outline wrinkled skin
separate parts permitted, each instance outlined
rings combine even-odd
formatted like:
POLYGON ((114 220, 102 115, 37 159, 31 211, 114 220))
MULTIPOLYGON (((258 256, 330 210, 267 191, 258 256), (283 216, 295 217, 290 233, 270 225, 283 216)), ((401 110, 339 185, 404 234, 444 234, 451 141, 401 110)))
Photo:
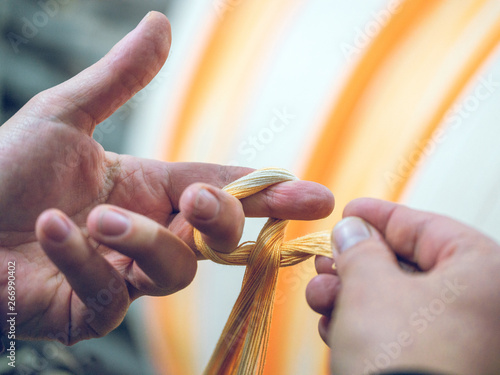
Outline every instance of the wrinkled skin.
MULTIPOLYGON (((282 183, 256 195, 239 201, 220 190, 226 184, 248 173, 251 169, 207 164, 162 162, 106 152, 92 137, 94 129, 151 80, 163 65, 168 55, 171 38, 169 21, 161 14, 153 12, 97 63, 70 80, 37 95, 0 128, 0 302, 0 316, 6 316, 9 301, 8 266, 15 264, 16 339, 55 339, 67 344, 105 335, 121 323, 132 300, 144 295, 167 295, 182 289, 192 281, 200 257, 193 244, 192 229, 195 225, 204 235, 205 241, 217 251, 228 252, 235 248, 241 235, 245 216, 271 216, 287 219, 316 219, 328 215, 333 208, 333 197, 327 189, 315 183, 302 181, 282 183)), ((3 322, 0 326, 4 335, 9 327, 3 322)))

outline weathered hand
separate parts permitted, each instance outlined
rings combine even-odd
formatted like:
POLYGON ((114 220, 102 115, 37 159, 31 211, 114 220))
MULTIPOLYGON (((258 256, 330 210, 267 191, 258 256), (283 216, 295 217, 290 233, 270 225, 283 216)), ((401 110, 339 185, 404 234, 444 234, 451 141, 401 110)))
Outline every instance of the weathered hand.
POLYGON ((310 307, 324 315, 319 324, 320 334, 332 348, 332 374, 365 374, 393 370, 425 370, 449 374, 495 374, 500 372, 499 352, 500 348, 499 328, 500 298, 498 291, 500 260, 500 246, 491 239, 474 229, 443 216, 414 210, 394 203, 370 199, 359 199, 348 204, 344 212, 345 218, 334 228, 334 235, 341 254, 336 254, 337 272, 331 271, 331 262, 325 258, 317 258, 318 275, 308 285, 307 296, 310 307), (422 272, 409 273, 400 268, 398 258, 415 264, 422 272))
MULTIPOLYGON (((16 338, 56 339, 66 344, 72 344, 81 340, 105 335, 121 322, 131 302, 142 295, 166 295, 184 288, 194 278, 198 257, 192 238, 193 224, 203 233, 208 244, 218 251, 229 252, 236 246, 241 234, 245 216, 271 216, 290 219, 316 219, 329 214, 333 206, 333 197, 327 189, 317 184, 302 181, 280 184, 240 202, 218 188, 252 171, 250 169, 197 163, 168 163, 105 152, 91 137, 95 127, 115 111, 155 76, 167 58, 171 39, 169 22, 162 14, 152 12, 101 60, 69 81, 37 95, 0 129, 0 268, 0 315, 6 317, 8 305, 8 264, 15 264, 16 312, 16 338)), ((10 328, 2 322, 2 334, 10 328)))

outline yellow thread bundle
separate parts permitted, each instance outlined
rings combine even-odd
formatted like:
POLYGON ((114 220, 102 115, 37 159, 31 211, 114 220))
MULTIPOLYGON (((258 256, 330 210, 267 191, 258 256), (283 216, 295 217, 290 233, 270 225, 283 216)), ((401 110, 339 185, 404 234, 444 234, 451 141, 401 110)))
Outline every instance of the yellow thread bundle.
MULTIPOLYGON (((270 218, 264 226, 255 242, 247 242, 242 244, 230 254, 218 253, 207 246, 198 230, 194 229, 194 237, 197 248, 205 257, 217 263, 229 265, 247 265, 240 293, 205 371, 206 375, 253 374, 261 374, 264 366, 279 268, 294 265, 316 255, 332 256, 330 240, 330 231, 324 231, 311 234, 283 243, 284 234, 288 221, 270 218)), ((255 171, 227 185, 223 190, 240 199, 250 196, 270 186, 281 182, 297 180, 295 176, 284 169, 268 168, 255 171)))

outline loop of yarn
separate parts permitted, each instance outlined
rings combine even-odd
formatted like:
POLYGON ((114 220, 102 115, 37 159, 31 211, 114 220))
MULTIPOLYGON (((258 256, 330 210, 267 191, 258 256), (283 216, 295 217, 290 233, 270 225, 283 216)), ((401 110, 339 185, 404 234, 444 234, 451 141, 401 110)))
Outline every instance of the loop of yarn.
MULTIPOLYGON (((255 241, 245 242, 228 254, 213 251, 203 240, 201 233, 195 229, 193 233, 197 248, 205 257, 217 263, 228 265, 247 265, 241 291, 226 324, 209 363, 205 371, 206 375, 222 375, 237 374, 241 375, 262 374, 266 353, 279 268, 297 264, 315 255, 323 255, 331 258, 330 230, 311 234, 283 243, 285 231, 288 221, 279 219, 269 218, 255 241)), ((295 176, 286 170, 277 168, 265 168, 251 173, 227 185, 223 190, 239 199, 247 197, 265 189, 270 186, 281 182, 297 180, 295 176)))

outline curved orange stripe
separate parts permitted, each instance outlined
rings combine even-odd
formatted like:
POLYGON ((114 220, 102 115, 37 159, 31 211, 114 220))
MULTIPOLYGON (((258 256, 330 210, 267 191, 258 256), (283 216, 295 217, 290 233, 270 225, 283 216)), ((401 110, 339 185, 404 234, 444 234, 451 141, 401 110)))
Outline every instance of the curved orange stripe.
MULTIPOLYGON (((243 2, 223 15, 213 31, 197 66, 184 97, 180 102, 182 106, 180 112, 174 117, 173 132, 169 137, 167 145, 164 150, 165 154, 164 159, 171 161, 179 161, 182 157, 185 147, 189 144, 190 136, 195 129, 203 127, 199 122, 199 116, 206 107, 214 88, 220 86, 225 77, 221 64, 233 63, 230 54, 235 53, 232 48, 229 52, 227 46, 236 34, 241 34, 243 29, 242 22, 251 22, 251 27, 255 28, 253 40, 260 40, 256 60, 262 57, 262 54, 271 48, 276 37, 279 33, 280 26, 292 12, 293 8, 286 0, 275 1, 271 4, 266 0, 255 0, 243 2), (251 21, 258 16, 258 22, 251 21), (270 28, 274 33, 269 33, 270 28)), ((158 322, 149 326, 155 330, 152 341, 156 366, 162 374, 168 372, 175 374, 194 374, 192 362, 186 354, 191 349, 190 345, 179 344, 179 330, 178 323, 182 320, 183 310, 182 306, 187 307, 187 301, 195 299, 188 296, 183 298, 176 296, 150 301, 150 309, 155 310, 151 315, 158 322), (165 318, 158 315, 169 310, 169 316, 165 318)), ((258 70, 259 61, 246 61, 254 64, 251 71, 247 69, 238 88, 239 92, 238 99, 243 93, 255 81, 251 78, 258 70)), ((242 49, 255 51, 257 46, 251 43, 241 45, 242 49)), ((232 138, 230 134, 226 134, 221 141, 230 142, 232 138)), ((228 111, 234 111, 235 105, 227 105, 228 111)), ((191 339, 196 335, 184 333, 185 337, 191 339)), ((249 36, 241 39, 248 42, 249 36)), ((214 160, 204 160, 209 162, 214 160)))
MULTIPOLYGON (((253 0, 239 3, 228 9, 221 17, 208 41, 188 88, 182 101, 181 108, 173 121, 174 129, 167 140, 168 144, 165 150, 165 160, 174 161, 180 161, 187 145, 191 145, 191 139, 196 130, 203 127, 202 116, 206 113, 208 104, 214 101, 214 94, 220 88, 229 88, 231 93, 225 92, 226 96, 223 100, 228 100, 223 109, 217 108, 217 115, 223 115, 223 122, 218 129, 209 130, 220 135, 217 150, 218 154, 232 138, 231 133, 237 131, 237 123, 231 122, 231 118, 237 118, 244 107, 244 100, 253 85, 261 63, 265 61, 265 55, 272 50, 273 43, 280 32, 280 27, 297 8, 291 5, 285 0, 277 0, 270 2, 263 0, 253 0), (241 58, 245 53, 250 56, 243 62, 241 58), (242 39, 244 43, 237 43, 242 39)), ((216 162, 216 160, 203 160, 209 162, 216 162)))
MULTIPOLYGON (((335 106, 334 110, 326 121, 327 123, 311 156, 309 166, 305 172, 304 179, 315 181, 323 181, 325 177, 335 174, 342 156, 345 151, 345 141, 353 129, 345 126, 350 120, 360 102, 361 96, 374 74, 385 61, 390 52, 396 48, 399 43, 403 42, 405 37, 420 21, 424 17, 443 1, 406 1, 399 12, 391 20, 374 41, 354 71, 344 91, 335 106)), ((305 232, 293 234, 303 234, 305 232)))
MULTIPOLYGON (((373 75, 379 68, 386 57, 397 44, 402 42, 405 34, 418 24, 418 19, 422 18, 442 1, 418 2, 409 1, 374 41, 354 73, 352 79, 352 85, 348 86, 340 99, 336 108, 329 118, 329 125, 320 137, 321 141, 315 153, 310 160, 318 163, 306 171, 305 178, 320 182, 337 173, 335 161, 339 162, 349 142, 342 142, 349 138, 352 130, 342 126, 351 122, 350 118, 360 100, 358 96, 367 85, 373 75), (328 160, 324 160, 328 154, 328 160)), ((224 39, 231 28, 227 24, 232 17, 228 16, 220 23, 227 25, 216 30, 202 60, 203 64, 194 76, 190 90, 186 96, 185 105, 177 123, 176 135, 171 140, 176 141, 167 148, 168 160, 177 160, 193 128, 198 111, 203 107, 209 87, 217 84, 219 57, 213 51, 224 39)), ((271 334, 268 359, 265 374, 286 374, 289 353, 283 350, 283 338, 289 336, 290 319, 288 319, 290 313, 288 304, 277 304, 271 334)), ((426 128, 423 138, 430 136, 442 117, 473 74, 495 46, 500 27, 480 46, 481 53, 476 54, 451 90, 426 128)), ((307 225, 291 226, 289 233, 294 237, 318 228, 316 222, 307 225)), ((284 269, 281 273, 281 281, 289 275, 294 276, 295 269, 284 269)), ((399 197, 405 185, 400 180, 393 197, 399 197)), ((171 329, 166 322, 167 318, 163 321, 162 333, 171 329)))
MULTIPOLYGON (((422 143, 427 144, 438 127, 449 109, 459 97, 467 85, 491 55, 500 42, 500 17, 495 27, 487 36, 487 37, 473 54, 471 54, 471 59, 463 71, 461 75, 450 89, 448 95, 444 98, 439 110, 435 114, 432 120, 428 125, 424 134, 421 139, 422 143)), ((406 183, 414 175, 417 168, 416 165, 412 164, 406 180, 398 180, 393 193, 387 199, 395 201, 399 201, 405 191, 406 183)))
MULTIPOLYGON (((331 176, 339 176, 337 171, 341 163, 342 157, 349 145, 348 138, 352 135, 353 129, 345 127, 346 123, 352 125, 350 118, 356 109, 366 86, 372 77, 373 73, 377 71, 384 61, 383 60, 404 36, 403 31, 409 31, 418 24, 417 16, 412 13, 417 5, 410 2, 403 8, 402 13, 397 15, 371 46, 354 72, 352 77, 329 118, 327 124, 322 133, 318 144, 309 162, 309 166, 305 173, 305 179, 321 182, 329 186, 332 181, 331 176)), ((499 40, 500 21, 473 54, 471 59, 453 83, 429 122, 424 125, 425 130, 421 138, 425 140, 430 137, 444 116, 447 110, 459 96, 463 89, 491 53, 499 40)), ((325 228, 317 223, 309 223, 291 224, 289 232, 292 237, 299 236, 305 233, 325 228)), ((400 181, 392 193, 387 194, 386 199, 399 199, 405 186, 406 179, 400 181)), ((419 11, 418 17, 425 17, 425 12, 430 13, 432 8, 422 9, 423 2, 413 2, 418 3, 419 11)), ((287 316, 286 311, 291 306, 281 306, 279 316, 287 316)), ((281 331, 286 331, 288 322, 282 320, 277 323, 281 326, 281 331)), ((438 2, 426 2, 426 5, 436 6, 438 2)), ((482 2, 477 2, 473 5, 479 8, 482 2)), ((291 269, 283 272, 293 272, 291 269)))
MULTIPOLYGON (((331 114, 314 150, 303 178, 328 185, 324 179, 335 173, 336 161, 340 160, 344 150, 343 141, 353 130, 344 126, 352 114, 359 100, 359 96, 392 49, 405 40, 404 36, 429 12, 439 3, 438 1, 424 2, 407 1, 402 7, 401 11, 394 17, 390 21, 373 42, 354 71, 342 95, 336 104, 335 109, 331 114)), ((268 359, 265 368, 265 374, 286 374, 288 365, 287 353, 279 350, 283 337, 287 336, 291 326, 293 303, 289 302, 275 306, 275 315, 279 319, 273 319, 270 338, 268 359)), ((300 236, 317 229, 317 223, 296 223, 292 222, 289 227, 288 234, 291 238, 300 236)), ((297 272, 295 268, 281 270, 278 285, 279 290, 287 289, 284 280, 293 279, 297 272)))
MULTIPOLYGON (((362 92, 376 70, 380 66, 391 49, 404 40, 405 33, 412 29, 419 20, 432 10, 437 2, 424 2, 408 1, 402 8, 375 40, 353 73, 343 93, 329 118, 318 143, 312 154, 304 179, 325 183, 325 177, 330 176, 335 173, 334 162, 339 159, 343 152, 342 140, 353 130, 342 126, 352 114, 362 92)), ((288 366, 286 355, 279 350, 282 338, 287 336, 288 330, 293 326, 290 312, 293 308, 293 303, 289 301, 287 303, 277 304, 275 308, 274 317, 271 329, 268 357, 265 368, 265 374, 286 374, 288 366)), ((291 222, 288 231, 289 237, 297 237, 311 232, 311 226, 317 227, 317 223, 295 223, 291 222)), ((284 280, 293 278, 296 271, 294 268, 281 270, 278 282, 278 290, 287 289, 284 280)))

